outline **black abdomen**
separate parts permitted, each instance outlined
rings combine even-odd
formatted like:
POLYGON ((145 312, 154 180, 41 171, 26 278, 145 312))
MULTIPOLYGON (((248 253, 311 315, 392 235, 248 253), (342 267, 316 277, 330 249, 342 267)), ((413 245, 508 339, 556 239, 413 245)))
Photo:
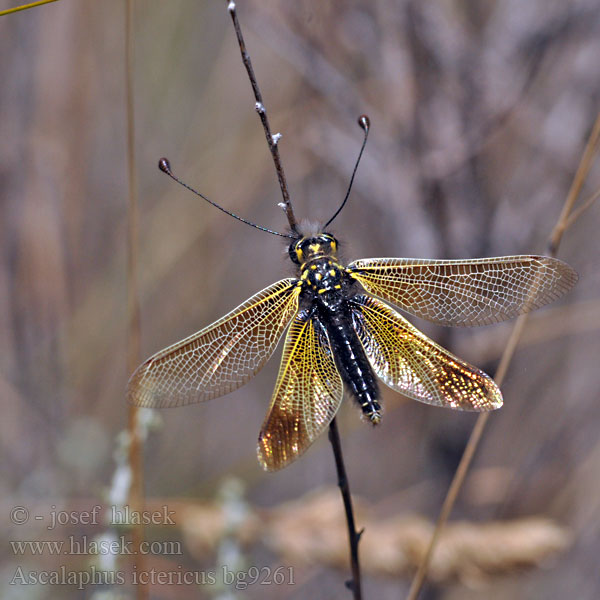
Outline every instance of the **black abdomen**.
POLYGON ((379 403, 379 391, 376 379, 360 342, 353 329, 349 309, 343 300, 335 309, 322 305, 318 309, 319 319, 326 329, 328 334, 336 365, 344 382, 349 388, 352 394, 357 400, 363 412, 373 424, 379 424, 381 417, 381 407, 379 403))

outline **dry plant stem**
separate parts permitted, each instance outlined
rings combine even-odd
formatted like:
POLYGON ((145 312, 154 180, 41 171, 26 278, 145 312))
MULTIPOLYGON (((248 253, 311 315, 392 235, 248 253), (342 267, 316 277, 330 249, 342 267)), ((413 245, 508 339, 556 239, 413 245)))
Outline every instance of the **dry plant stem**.
MULTIPOLYGON (((127 293, 128 327, 127 368, 129 373, 133 372, 140 360, 140 318, 138 284, 137 280, 138 244, 137 176, 135 166, 135 145, 133 75, 133 8, 134 0, 127 0, 126 5, 125 34, 125 51, 126 55, 125 66, 126 105, 127 123, 127 150, 129 193, 128 205, 127 254, 127 293)), ((129 493, 129 504, 134 511, 143 511, 143 481, 142 442, 140 438, 137 424, 138 408, 130 403, 128 409, 129 463, 131 471, 131 483, 129 493)), ((134 555, 133 563, 138 573, 143 571, 143 555, 139 550, 144 538, 143 524, 133 525, 132 534, 134 555)), ((136 600, 145 600, 148 596, 148 586, 139 584, 136 588, 136 600)))
POLYGON ((5 16, 3 15, 11 14, 39 6, 53 2, 58 0, 39 0, 39 1, 4 10, 0 12, 0 16, 5 16))
POLYGON ((565 223, 565 230, 572 226, 577 219, 587 210, 591 207, 598 198, 600 198, 600 189, 599 189, 576 209, 571 212, 565 223))
POLYGON ((250 57, 247 51, 237 16, 236 8, 234 2, 228 2, 228 10, 231 16, 236 34, 242 58, 245 67, 252 87, 256 102, 256 109, 261 120, 267 141, 275 167, 283 198, 283 206, 291 229, 293 233, 297 233, 297 224, 291 203, 286 180, 280 158, 277 141, 273 137, 270 127, 265 106, 262 97, 252 65, 250 57))
MULTIPOLYGON (((439 537, 445 525, 454 505, 482 436, 490 414, 486 412, 479 415, 464 451, 445 498, 431 539, 411 585, 408 596, 408 600, 416 600, 425 578, 428 567, 439 537)), ((494 378, 499 387, 502 383, 522 332, 528 315, 520 315, 511 333, 494 378)))
MULTIPOLYGON (((430 561, 440 534, 451 512, 459 492, 462 486, 481 438, 489 417, 489 413, 481 413, 477 420, 454 476, 441 509, 433 534, 424 556, 414 577, 406 600, 416 600, 424 581, 430 561)), ((596 193, 574 212, 573 207, 580 193, 591 166, 594 155, 598 148, 600 137, 600 112, 597 117, 588 140, 568 194, 557 222, 550 236, 548 244, 550 256, 556 256, 563 234, 576 220, 600 195, 596 193)), ((525 314, 518 318, 504 351, 498 368, 494 377, 496 382, 500 387, 505 376, 522 332, 529 316, 525 314)))
POLYGON ((361 576, 359 558, 359 544, 361 533, 356 531, 351 495, 347 476, 345 468, 336 417, 330 422, 329 437, 332 447, 335 459, 338 478, 338 484, 343 499, 348 529, 352 578, 346 585, 352 590, 354 600, 361 600, 362 596, 361 576))
MULTIPOLYGON (((243 62, 246 68, 256 101, 256 109, 260 117, 275 167, 283 196, 283 205, 292 233, 298 233, 297 226, 278 149, 277 142, 272 136, 266 110, 249 55, 247 51, 237 16, 236 8, 234 1, 228 1, 227 6, 233 22, 243 62)), ((352 591, 354 600, 362 600, 360 568, 358 552, 358 546, 361 533, 356 531, 351 496, 342 453, 340 438, 335 417, 330 424, 329 437, 332 446, 335 459, 339 485, 343 500, 348 528, 349 538, 352 579, 347 585, 352 591)))
POLYGON ((572 223, 568 222, 575 202, 579 195, 588 173, 591 167, 594 154, 597 149, 600 138, 600 112, 596 118, 574 178, 558 221, 551 234, 548 246, 552 257, 556 254, 562 236, 566 230, 572 223))

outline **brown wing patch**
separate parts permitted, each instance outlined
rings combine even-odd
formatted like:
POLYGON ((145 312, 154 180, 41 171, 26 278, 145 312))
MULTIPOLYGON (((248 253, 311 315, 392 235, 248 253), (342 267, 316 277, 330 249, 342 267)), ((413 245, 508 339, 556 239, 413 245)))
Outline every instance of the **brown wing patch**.
POLYGON ((334 362, 326 333, 319 325, 305 315, 300 314, 294 320, 287 334, 279 373, 270 408, 260 432, 257 451, 259 461, 265 470, 272 471, 282 468, 300 456, 327 427, 339 409, 343 396, 343 384, 334 362))
POLYGON ((395 311, 381 301, 365 295, 359 295, 352 299, 354 327, 375 373, 391 388, 413 399, 433 405, 463 410, 480 411, 494 410, 502 405, 502 395, 495 383, 487 374, 463 361, 433 342, 395 311))

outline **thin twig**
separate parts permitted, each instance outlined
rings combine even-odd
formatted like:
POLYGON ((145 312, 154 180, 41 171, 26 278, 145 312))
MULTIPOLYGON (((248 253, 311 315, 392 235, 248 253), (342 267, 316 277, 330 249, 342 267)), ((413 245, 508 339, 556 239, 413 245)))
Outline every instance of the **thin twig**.
MULTIPOLYGON (((140 360, 140 321, 139 294, 137 276, 138 254, 138 236, 139 224, 137 198, 137 175, 135 165, 135 120, 133 82, 134 53, 133 18, 134 0, 127 0, 126 5, 125 34, 126 38, 125 49, 125 72, 127 131, 127 150, 129 193, 128 205, 127 290, 128 329, 127 366, 129 373, 133 372, 140 360)), ((129 463, 131 471, 131 483, 129 491, 129 504, 133 510, 143 514, 143 478, 142 441, 139 434, 138 419, 138 408, 130 403, 128 409, 129 463)), ((138 573, 143 571, 144 556, 140 549, 144 536, 143 523, 133 525, 132 533, 134 565, 138 573)), ((136 599, 141 600, 148 598, 148 586, 143 584, 136 586, 136 599)))
POLYGON ((46 4, 57 1, 58 0, 39 0, 39 1, 16 7, 10 9, 6 9, 0 12, 0 16, 11 14, 46 4))
POLYGON ((569 228, 580 218, 583 213, 591 207, 600 196, 600 189, 599 189, 593 194, 584 202, 576 209, 571 212, 565 222, 565 230, 569 228))
POLYGON ((361 600, 362 596, 361 576, 359 558, 359 543, 362 532, 356 531, 352 502, 348 479, 345 468, 336 417, 330 422, 329 437, 332 447, 335 459, 338 478, 338 484, 343 500, 345 511, 349 538, 352 579, 346 584, 352 592, 354 600, 361 600))
POLYGON ((567 222, 577 198, 578 198, 589 171, 591 167, 593 156, 597 148, 600 137, 600 112, 596 119, 579 164, 560 216, 551 234, 549 244, 548 244, 551 255, 555 255, 565 230, 568 226, 567 222))
MULTIPOLYGON (((488 420, 490 413, 481 413, 477 420, 462 456, 441 509, 435 528, 425 554, 413 579, 408 595, 406 600, 416 600, 425 579, 428 567, 440 534, 451 512, 459 492, 462 486, 488 420)), ((573 207, 579 195, 592 164, 593 157, 598 148, 600 137, 600 112, 597 117, 586 145, 572 184, 556 224, 549 238, 548 246, 550 255, 556 256, 563 234, 575 221, 577 217, 595 201, 599 195, 595 193, 578 211, 573 211, 573 207), (576 217, 572 218, 576 212, 576 217)), ((528 313, 519 317, 516 322, 503 354, 494 378, 499 387, 505 376, 519 339, 527 321, 528 313)))
POLYGON ((267 141, 275 167, 283 198, 283 208, 286 214, 290 228, 293 233, 298 233, 297 226, 297 222, 293 210, 279 153, 278 142, 281 134, 272 135, 265 106, 252 65, 250 57, 247 51, 237 16, 237 12, 235 2, 228 0, 228 10, 231 16, 236 34, 242 58, 245 67, 252 87, 256 102, 255 108, 261 120, 267 141))

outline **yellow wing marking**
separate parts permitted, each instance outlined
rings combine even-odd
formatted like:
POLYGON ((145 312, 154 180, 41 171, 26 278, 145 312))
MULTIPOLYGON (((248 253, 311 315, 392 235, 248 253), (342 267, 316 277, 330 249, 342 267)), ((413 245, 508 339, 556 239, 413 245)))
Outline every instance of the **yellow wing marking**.
POLYGON ((413 399, 430 404, 464 410, 479 411, 499 409, 503 402, 500 390, 488 375, 458 358, 429 339, 399 314, 381 301, 365 295, 359 295, 352 298, 353 325, 375 373, 391 388, 413 399))
POLYGON ((350 274, 369 292, 397 305, 409 313, 436 323, 449 326, 461 326, 482 325, 502 321, 533 310, 553 301, 567 292, 577 281, 577 273, 567 264, 554 258, 539 256, 508 256, 467 260, 443 260, 380 258, 357 260, 349 265, 350 274))
POLYGON ((326 332, 305 315, 300 314, 294 320, 287 334, 279 373, 270 408, 260 432, 257 450, 259 462, 265 470, 272 471, 282 468, 301 455, 329 424, 339 409, 343 396, 343 384, 334 362, 326 332))
POLYGON ((283 332, 298 310, 298 298, 301 290, 294 279, 284 279, 262 290, 216 322, 183 340, 162 350, 148 359, 137 369, 129 380, 127 397, 129 401, 137 406, 161 408, 178 406, 207 400, 227 394, 243 385, 265 364, 272 354, 283 332))

